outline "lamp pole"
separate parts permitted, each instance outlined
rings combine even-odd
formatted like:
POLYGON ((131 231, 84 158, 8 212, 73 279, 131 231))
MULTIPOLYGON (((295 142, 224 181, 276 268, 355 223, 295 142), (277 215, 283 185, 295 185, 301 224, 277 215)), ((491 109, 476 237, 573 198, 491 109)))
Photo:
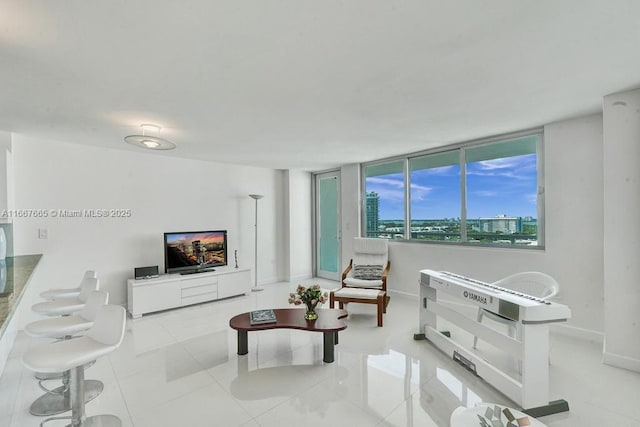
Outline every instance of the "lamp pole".
POLYGON ((252 289, 253 292, 262 291, 263 289, 257 287, 258 283, 258 267, 257 269, 258 261, 258 200, 264 197, 263 195, 255 194, 251 194, 248 196, 255 200, 255 249, 254 254, 255 252, 255 258, 254 269, 255 277, 254 286, 252 289))

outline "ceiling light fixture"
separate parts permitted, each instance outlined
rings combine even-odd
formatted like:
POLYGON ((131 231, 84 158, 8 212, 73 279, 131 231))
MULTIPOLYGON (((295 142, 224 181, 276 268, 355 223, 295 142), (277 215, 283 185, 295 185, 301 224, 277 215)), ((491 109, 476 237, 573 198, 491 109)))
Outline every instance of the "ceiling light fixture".
POLYGON ((127 143, 148 149, 157 150, 170 150, 175 148, 177 146, 172 142, 159 137, 161 127, 151 124, 141 124, 142 134, 126 136, 124 139, 127 143))

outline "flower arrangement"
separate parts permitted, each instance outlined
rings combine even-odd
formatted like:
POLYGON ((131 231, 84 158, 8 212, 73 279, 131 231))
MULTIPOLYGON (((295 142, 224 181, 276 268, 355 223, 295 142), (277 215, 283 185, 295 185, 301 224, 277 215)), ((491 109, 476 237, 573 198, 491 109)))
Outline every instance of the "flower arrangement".
POLYGON ((307 287, 300 285, 298 285, 295 293, 290 293, 288 302, 291 304, 298 305, 305 304, 307 308, 307 311, 305 315, 305 319, 310 320, 317 319, 317 314, 315 311, 317 304, 324 304, 328 299, 328 292, 323 293, 319 285, 314 285, 307 287))

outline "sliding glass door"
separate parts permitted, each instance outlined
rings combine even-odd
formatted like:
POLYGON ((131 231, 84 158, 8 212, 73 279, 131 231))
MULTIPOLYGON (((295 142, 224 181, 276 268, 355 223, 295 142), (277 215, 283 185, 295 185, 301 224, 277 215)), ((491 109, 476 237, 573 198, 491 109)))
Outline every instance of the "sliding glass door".
POLYGON ((339 191, 340 187, 340 178, 339 171, 334 171, 315 175, 315 187, 316 259, 316 276, 333 280, 339 280, 340 276, 340 195, 339 191))

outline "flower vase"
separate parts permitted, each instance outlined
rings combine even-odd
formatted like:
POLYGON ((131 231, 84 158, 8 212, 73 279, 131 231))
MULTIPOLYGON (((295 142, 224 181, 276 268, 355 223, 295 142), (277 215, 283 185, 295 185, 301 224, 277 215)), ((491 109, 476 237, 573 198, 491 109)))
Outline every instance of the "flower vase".
POLYGON ((306 320, 314 320, 318 318, 318 314, 315 311, 315 310, 317 303, 315 304, 307 304, 307 309, 304 317, 305 317, 306 320))

